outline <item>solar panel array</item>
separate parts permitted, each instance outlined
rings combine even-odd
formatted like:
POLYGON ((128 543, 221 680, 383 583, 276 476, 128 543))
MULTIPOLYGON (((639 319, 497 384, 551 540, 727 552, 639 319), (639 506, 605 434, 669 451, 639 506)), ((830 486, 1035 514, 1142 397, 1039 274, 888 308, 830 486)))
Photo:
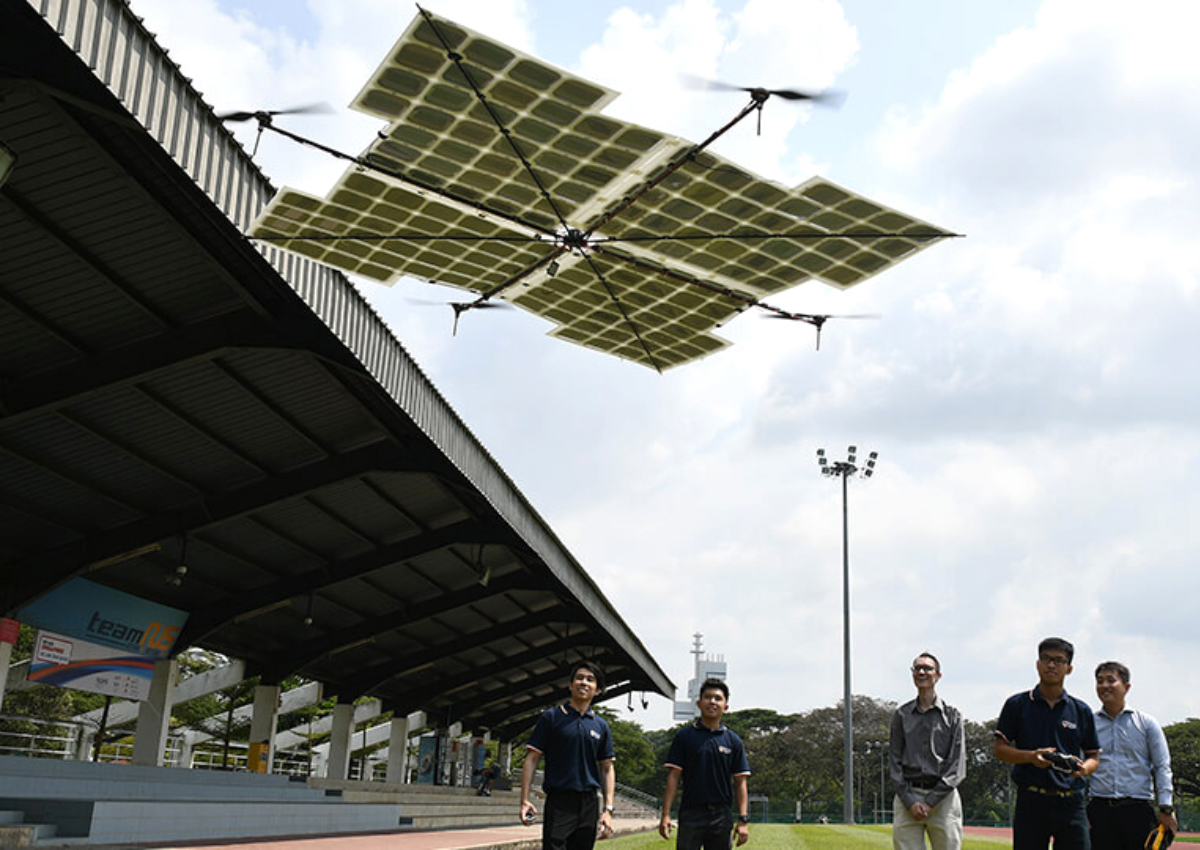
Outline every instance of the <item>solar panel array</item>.
POLYGON ((846 289, 949 234, 817 177, 789 191, 705 150, 610 220, 605 216, 692 147, 690 142, 599 114, 616 94, 444 19, 417 16, 351 105, 391 123, 361 156, 367 167, 350 167, 324 199, 290 189, 281 191, 250 229, 250 234, 355 274, 388 283, 407 275, 502 298, 555 323, 553 336, 663 370, 707 355, 728 344, 712 331, 746 306, 723 289, 755 300, 814 278, 846 289), (565 251, 560 238, 571 227, 596 239, 586 252, 565 251), (513 150, 514 143, 533 168, 536 181, 513 150))

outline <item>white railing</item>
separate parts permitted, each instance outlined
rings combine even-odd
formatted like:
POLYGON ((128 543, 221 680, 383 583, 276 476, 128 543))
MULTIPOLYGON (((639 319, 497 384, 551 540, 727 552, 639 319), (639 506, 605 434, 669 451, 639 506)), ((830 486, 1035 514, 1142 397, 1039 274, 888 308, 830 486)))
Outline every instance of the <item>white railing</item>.
MULTIPOLYGON (((49 720, 22 716, 0 715, 0 755, 7 755, 68 760, 79 758, 90 760, 93 756, 90 745, 87 753, 80 753, 81 742, 95 731, 90 725, 66 720, 49 720)), ((190 764, 180 765, 185 751, 182 739, 170 736, 165 747, 163 765, 173 767, 185 766, 194 769, 248 771, 248 745, 244 742, 230 742, 227 757, 220 746, 197 748, 190 753, 190 764)), ((320 769, 320 763, 302 750, 276 752, 273 763, 273 773, 292 776, 310 776, 320 769)), ((105 763, 130 763, 133 756, 133 744, 125 740, 104 742, 96 760, 105 763)), ((368 755, 366 775, 368 781, 386 781, 387 760, 368 755)), ((349 779, 359 780, 363 778, 363 761, 361 757, 350 760, 349 779)), ((128 738, 128 733, 120 733, 123 738, 128 738)))
POLYGON ((74 757, 77 738, 73 735, 55 735, 42 732, 25 732, 0 730, 0 755, 5 755, 60 759, 70 759, 74 757))
POLYGON ((75 757, 81 732, 79 725, 68 721, 56 721, 0 714, 0 754, 41 758, 70 759, 75 757), (20 727, 39 727, 47 731, 22 731, 20 727))

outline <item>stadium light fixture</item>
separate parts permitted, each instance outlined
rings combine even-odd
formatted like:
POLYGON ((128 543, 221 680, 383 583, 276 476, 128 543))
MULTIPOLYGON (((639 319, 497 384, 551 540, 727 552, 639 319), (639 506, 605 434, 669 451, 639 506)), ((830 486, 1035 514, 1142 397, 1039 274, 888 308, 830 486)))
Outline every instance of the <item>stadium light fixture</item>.
POLYGON ((848 480, 853 477, 868 478, 874 474, 879 452, 871 451, 868 455, 865 464, 861 466, 857 463, 857 446, 849 445, 846 460, 830 462, 823 447, 817 449, 818 467, 824 477, 840 477, 842 482, 843 522, 843 590, 844 726, 844 772, 843 817, 846 824, 854 824, 853 723, 851 676, 850 625, 850 599, 848 545, 848 480))

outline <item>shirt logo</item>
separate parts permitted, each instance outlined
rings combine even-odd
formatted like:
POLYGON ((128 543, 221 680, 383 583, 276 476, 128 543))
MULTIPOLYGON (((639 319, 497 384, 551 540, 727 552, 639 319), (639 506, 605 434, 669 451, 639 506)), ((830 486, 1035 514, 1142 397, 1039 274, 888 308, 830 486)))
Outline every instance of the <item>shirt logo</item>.
POLYGON ((1062 727, 1069 729, 1076 729, 1077 725, 1073 722, 1063 718, 1062 723, 1062 727))
POLYGON ((718 745, 717 750, 722 754, 726 755, 732 752, 731 748, 722 745, 718 745))
POLYGON ((599 732, 595 730, 589 730, 589 734, 595 739, 598 740, 602 737, 599 732))

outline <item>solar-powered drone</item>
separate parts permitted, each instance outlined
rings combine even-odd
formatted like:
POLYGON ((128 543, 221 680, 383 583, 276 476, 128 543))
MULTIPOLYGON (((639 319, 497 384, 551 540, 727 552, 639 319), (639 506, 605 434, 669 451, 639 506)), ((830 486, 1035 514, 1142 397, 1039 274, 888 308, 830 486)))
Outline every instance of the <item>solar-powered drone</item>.
POLYGON ((709 355, 730 343, 712 332, 747 308, 814 326, 818 334, 830 315, 789 312, 762 299, 811 279, 848 289, 953 233, 885 207, 817 176, 789 190, 709 152, 709 146, 741 121, 760 112, 769 98, 820 101, 828 96, 791 90, 743 89, 751 99, 729 122, 697 144, 601 114, 617 94, 422 9, 351 105, 390 123, 359 156, 349 155, 274 125, 278 112, 232 113, 226 120, 255 119, 265 129, 347 160, 348 168, 324 199, 285 187, 251 225, 248 236, 385 284, 409 276, 470 291, 476 298, 452 304, 456 328, 462 314, 503 300, 553 322, 550 335, 662 371, 709 355))

